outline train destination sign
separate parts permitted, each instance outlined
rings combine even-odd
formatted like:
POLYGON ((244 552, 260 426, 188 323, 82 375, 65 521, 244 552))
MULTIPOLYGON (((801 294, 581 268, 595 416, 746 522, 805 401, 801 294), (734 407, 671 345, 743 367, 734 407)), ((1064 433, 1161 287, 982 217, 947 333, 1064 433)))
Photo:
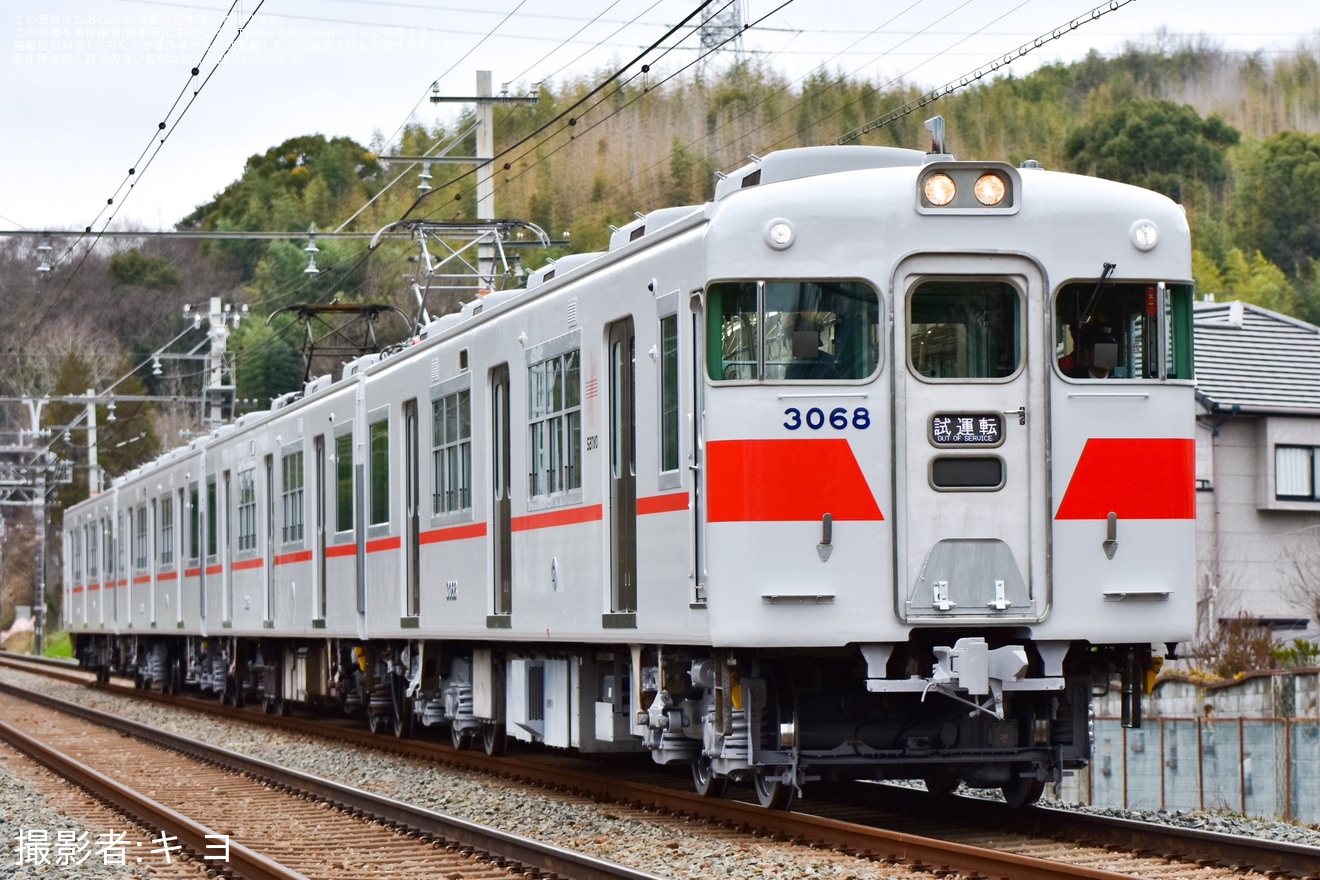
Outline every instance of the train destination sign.
POLYGON ((999 413, 937 413, 932 416, 929 427, 931 442, 936 446, 943 447, 966 446, 999 446, 1003 441, 1003 416, 999 413))

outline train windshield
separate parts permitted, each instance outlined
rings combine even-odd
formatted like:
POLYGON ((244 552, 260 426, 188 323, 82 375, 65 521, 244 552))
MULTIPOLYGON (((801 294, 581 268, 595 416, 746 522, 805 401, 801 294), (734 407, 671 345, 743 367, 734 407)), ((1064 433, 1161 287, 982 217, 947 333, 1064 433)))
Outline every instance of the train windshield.
POLYGON ((1102 280, 1073 282, 1062 287, 1055 301, 1054 343, 1057 367, 1065 377, 1084 380, 1191 379, 1193 375, 1192 336, 1192 289, 1190 285, 1131 282, 1107 283, 1102 280))
POLYGON ((874 375, 880 362, 879 296, 872 287, 858 281, 743 281, 712 284, 707 294, 707 360, 709 377, 715 381, 798 381, 861 380, 874 375))
POLYGON ((1003 280, 929 280, 916 288, 910 296, 909 335, 909 354, 915 373, 931 379, 1006 379, 1018 373, 1023 356, 1022 297, 1014 286, 1003 280))

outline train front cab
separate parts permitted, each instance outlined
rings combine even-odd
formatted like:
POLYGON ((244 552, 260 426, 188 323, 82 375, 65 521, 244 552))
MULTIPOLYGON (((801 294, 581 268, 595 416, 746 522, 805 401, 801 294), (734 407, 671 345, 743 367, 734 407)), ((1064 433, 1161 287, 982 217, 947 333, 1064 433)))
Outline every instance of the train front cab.
MULTIPOLYGON (((1188 638, 1194 603, 1190 254, 1185 219, 1171 201, 1112 184, 1051 174, 1045 184, 1091 196, 1048 220, 1045 195, 1021 218, 1017 198, 1028 193, 1016 169, 994 163, 966 163, 973 176, 995 169, 1016 200, 975 220, 953 220, 975 245, 923 251, 918 240, 874 282, 826 277, 825 261, 761 262, 762 280, 715 281, 704 292, 703 511, 713 651, 710 663, 694 662, 685 713, 650 712, 653 730, 700 718, 703 743, 692 774, 698 791, 718 794, 726 777, 750 779, 766 805, 780 805, 811 780, 840 777, 919 778, 940 791, 961 782, 1002 789, 1014 804, 1031 803, 1051 781, 1088 762, 1090 692, 1122 673, 1131 723, 1139 723, 1139 684, 1163 644, 1188 638), (827 375, 808 363, 816 345, 837 364, 844 341, 840 309, 823 306, 830 296, 869 302, 888 283, 892 321, 865 322, 875 371, 827 375), (1142 212, 1163 226, 1166 247, 1150 254, 1142 212), (1107 322, 1110 335, 1083 355, 1081 347, 1097 321, 1107 322), (1078 243, 1075 229, 1095 232, 1078 243)), ((787 218, 785 239, 807 252, 831 232, 820 216, 795 224, 791 183, 771 208, 787 218)), ((777 222, 772 215, 741 226, 774 241, 777 222)), ((883 194, 911 193, 912 175, 883 194)), ((737 241, 728 250, 754 253, 755 242, 737 241)), ((664 761, 664 743, 651 738, 656 761, 664 761)))

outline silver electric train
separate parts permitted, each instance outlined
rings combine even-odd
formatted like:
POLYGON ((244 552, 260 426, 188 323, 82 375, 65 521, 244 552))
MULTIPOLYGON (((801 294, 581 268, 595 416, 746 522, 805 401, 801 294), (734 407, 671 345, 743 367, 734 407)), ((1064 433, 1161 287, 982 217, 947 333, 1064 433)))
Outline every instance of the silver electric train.
POLYGON ((689 764, 697 791, 717 797, 730 779, 749 781, 766 807, 782 807, 818 779, 914 778, 941 792, 966 781, 1024 805, 1089 758, 1092 690, 1121 679, 1126 723, 1140 724, 1140 692, 1163 657, 1192 636, 1195 600, 1191 246, 1185 213, 1166 197, 1125 184, 991 161, 957 161, 938 146, 931 152, 852 145, 776 151, 720 178, 709 203, 656 210, 613 232, 608 251, 570 256, 531 274, 525 288, 490 293, 431 323, 397 351, 364 357, 131 472, 64 514, 64 620, 84 665, 169 691, 189 688, 282 713, 294 705, 340 707, 397 736, 439 724, 456 743, 501 752, 508 738, 589 752, 648 750, 658 764, 689 764))

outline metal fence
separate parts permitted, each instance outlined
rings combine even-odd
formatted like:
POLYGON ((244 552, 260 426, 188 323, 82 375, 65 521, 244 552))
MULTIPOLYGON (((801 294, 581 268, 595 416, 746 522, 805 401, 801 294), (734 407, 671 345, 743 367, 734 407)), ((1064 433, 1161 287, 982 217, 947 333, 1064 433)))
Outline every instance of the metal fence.
POLYGON ((1118 718, 1098 718, 1095 722, 1095 749, 1090 767, 1065 780, 1060 793, 1064 799, 1098 806, 1143 810, 1219 810, 1265 819, 1278 818, 1320 825, 1320 720, 1282 717, 1217 719, 1146 717, 1140 730, 1123 728, 1118 718))

